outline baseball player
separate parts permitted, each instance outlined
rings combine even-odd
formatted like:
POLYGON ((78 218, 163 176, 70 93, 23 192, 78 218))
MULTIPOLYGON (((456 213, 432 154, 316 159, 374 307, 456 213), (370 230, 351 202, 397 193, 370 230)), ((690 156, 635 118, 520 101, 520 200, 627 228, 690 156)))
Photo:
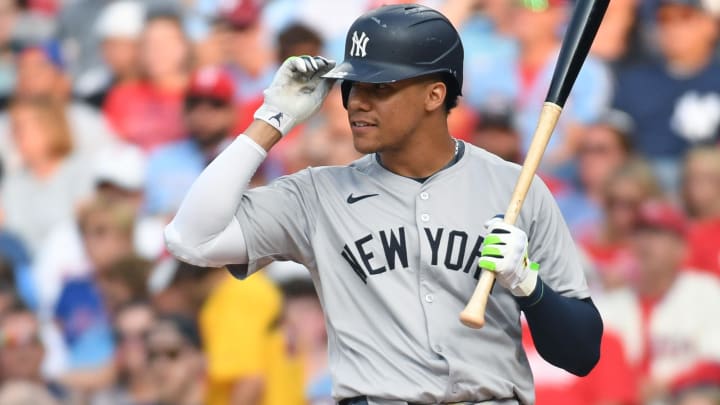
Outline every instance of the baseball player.
POLYGON ((359 17, 348 30, 344 62, 339 65, 322 57, 292 57, 280 67, 253 122, 197 179, 165 233, 168 249, 180 259, 201 266, 224 266, 241 279, 275 260, 293 260, 308 267, 325 310, 334 398, 342 405, 384 404, 533 404, 533 379, 521 344, 520 311, 524 311, 539 353, 548 361, 578 375, 588 374, 598 359, 602 322, 589 296, 573 240, 547 187, 536 178, 516 227, 504 224, 495 216, 506 209, 520 167, 450 136, 446 119, 462 89, 463 48, 457 32, 441 13, 426 7, 408 4, 378 8, 359 17), (310 168, 276 180, 268 186, 247 190, 248 182, 268 151, 285 133, 318 110, 334 80, 339 78, 356 149, 367 155, 347 166, 310 168), (457 318, 471 294, 481 271, 496 271, 498 283, 490 296, 484 329, 469 329, 457 318))

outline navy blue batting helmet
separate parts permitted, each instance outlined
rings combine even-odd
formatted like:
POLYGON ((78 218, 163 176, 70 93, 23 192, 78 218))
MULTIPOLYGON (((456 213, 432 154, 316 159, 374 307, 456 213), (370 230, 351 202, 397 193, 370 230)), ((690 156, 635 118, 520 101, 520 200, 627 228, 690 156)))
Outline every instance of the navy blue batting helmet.
MULTIPOLYGON (((447 18, 439 12, 429 7, 411 4, 385 6, 370 11, 357 18, 348 31, 345 47, 345 60, 323 76, 352 82, 375 83, 388 83, 420 76, 438 73, 448 75, 449 92, 461 93, 463 78, 463 66, 464 50, 459 34, 447 18)), ((343 94, 345 102, 348 94, 343 94)))

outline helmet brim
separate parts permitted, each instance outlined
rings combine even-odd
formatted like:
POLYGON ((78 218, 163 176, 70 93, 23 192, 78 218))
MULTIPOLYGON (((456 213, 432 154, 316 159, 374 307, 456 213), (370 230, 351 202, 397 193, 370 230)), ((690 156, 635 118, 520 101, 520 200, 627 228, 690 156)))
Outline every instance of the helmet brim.
POLYGON ((444 72, 447 69, 438 69, 436 70, 418 67, 402 66, 395 64, 366 60, 346 60, 321 77, 326 78, 365 83, 389 83, 429 74, 444 72))

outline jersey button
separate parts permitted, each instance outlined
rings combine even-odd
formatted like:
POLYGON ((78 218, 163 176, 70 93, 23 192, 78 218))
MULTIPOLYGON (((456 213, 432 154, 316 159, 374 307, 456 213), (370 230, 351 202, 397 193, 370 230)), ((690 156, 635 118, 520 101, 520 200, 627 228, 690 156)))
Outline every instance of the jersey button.
POLYGON ((434 348, 434 350, 438 353, 442 353, 442 346, 439 345, 435 345, 434 348))
POLYGON ((422 214, 420 217, 423 222, 428 222, 430 220, 430 216, 427 214, 422 214))
POLYGON ((426 192, 422 192, 420 195, 420 198, 423 200, 428 200, 429 196, 430 195, 426 192))
POLYGON ((434 301, 434 296, 431 294, 427 294, 425 297, 426 302, 431 303, 434 301))

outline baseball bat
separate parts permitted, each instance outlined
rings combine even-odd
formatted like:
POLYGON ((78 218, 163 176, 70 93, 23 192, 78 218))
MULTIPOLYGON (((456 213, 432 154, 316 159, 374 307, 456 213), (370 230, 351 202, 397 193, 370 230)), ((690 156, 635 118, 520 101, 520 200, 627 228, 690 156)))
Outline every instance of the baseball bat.
MULTIPOLYGON (((588 53, 608 6, 610 0, 576 0, 574 10, 563 41, 546 99, 543 106, 535 132, 504 218, 505 223, 512 224, 516 222, 533 179, 569 94, 588 53)), ((461 323, 472 328, 482 328, 485 323, 485 313, 488 299, 495 281, 495 274, 490 271, 483 271, 473 294, 460 316, 461 323)))

